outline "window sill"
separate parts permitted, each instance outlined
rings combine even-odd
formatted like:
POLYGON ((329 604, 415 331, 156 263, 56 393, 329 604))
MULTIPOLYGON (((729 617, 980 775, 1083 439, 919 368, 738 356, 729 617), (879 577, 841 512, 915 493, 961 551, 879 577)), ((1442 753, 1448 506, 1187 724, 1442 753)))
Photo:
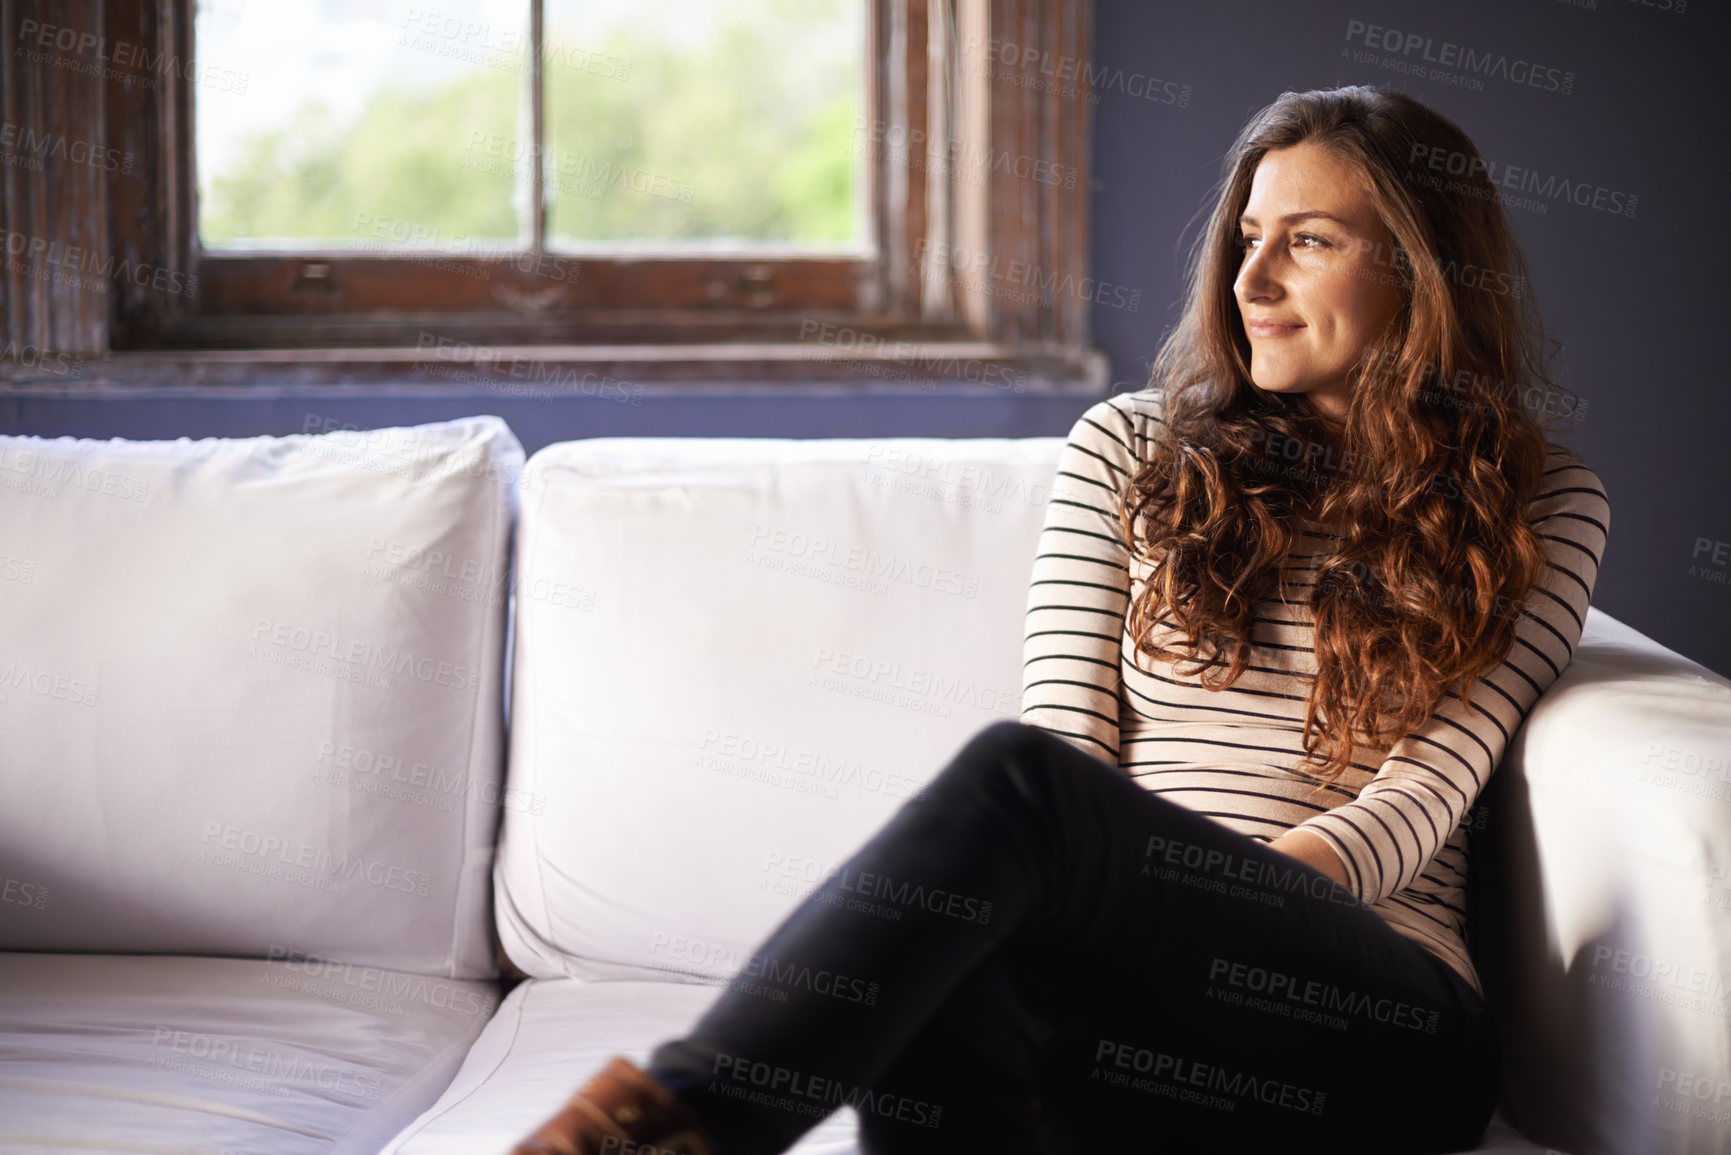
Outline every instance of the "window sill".
POLYGON ((1008 346, 987 342, 874 340, 857 348, 792 343, 673 345, 482 345, 439 338, 421 348, 383 347, 122 352, 99 358, 77 358, 63 353, 34 365, 0 361, 0 392, 40 394, 191 391, 200 394, 288 387, 329 388, 372 386, 391 392, 422 394, 487 392, 546 400, 596 396, 628 390, 639 395, 779 391, 925 391, 1036 394, 1099 394, 1107 389, 1109 376, 1104 355, 1090 348, 1008 346))

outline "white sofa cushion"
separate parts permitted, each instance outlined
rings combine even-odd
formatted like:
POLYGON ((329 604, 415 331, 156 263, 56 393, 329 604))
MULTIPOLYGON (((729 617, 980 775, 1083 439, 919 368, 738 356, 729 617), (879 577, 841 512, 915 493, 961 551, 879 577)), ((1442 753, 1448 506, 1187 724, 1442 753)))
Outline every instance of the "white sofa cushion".
POLYGON ((496 975, 490 927, 490 864, 501 801, 503 661, 510 523, 523 449, 496 416, 404 428, 267 437, 149 442, 0 437, 0 872, 0 949, 264 956, 282 950, 463 979, 496 975))
POLYGON ((1486 791, 1491 819, 1474 846, 1474 951, 1504 1043, 1506 1104, 1512 1120, 1534 1138, 1573 1152, 1637 1151, 1668 1155, 1731 1151, 1731 697, 1731 683, 1594 608, 1572 661, 1533 710, 1486 791))
POLYGON ((0 1151, 229 1152, 241 1155, 369 1155, 438 1098, 499 1004, 497 983, 446 979, 289 957, 276 960, 0 953, 0 1151))
POLYGON ((1062 438, 853 440, 606 438, 547 446, 530 459, 521 493, 509 785, 536 805, 506 812, 495 876, 500 937, 514 962, 535 977, 707 979, 738 973, 755 943, 986 724, 1019 715, 1027 583, 1062 438))
MULTIPOLYGON (((709 987, 660 981, 589 981, 559 979, 525 981, 511 991, 440 1099, 406 1127, 379 1155, 503 1155, 554 1112, 615 1054, 624 1054, 642 1066, 656 1042, 684 1032, 717 993, 709 987)), ((853 1107, 841 1106, 789 1148, 790 1155, 857 1155, 858 1114, 853 1107)))

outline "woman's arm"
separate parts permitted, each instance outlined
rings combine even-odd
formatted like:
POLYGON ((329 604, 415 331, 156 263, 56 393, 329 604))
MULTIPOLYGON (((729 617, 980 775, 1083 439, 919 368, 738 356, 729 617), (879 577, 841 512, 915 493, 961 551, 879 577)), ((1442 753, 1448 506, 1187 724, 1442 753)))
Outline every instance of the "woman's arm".
POLYGON ((1267 843, 1270 848, 1294 858, 1330 877, 1344 888, 1348 887, 1348 875, 1344 861, 1325 838, 1299 825, 1267 843))
POLYGON ((1031 574, 1025 630, 1021 720, 1050 732, 1116 766, 1119 759, 1119 697, 1123 624, 1129 597, 1129 552, 1123 538, 1117 510, 1117 493, 1140 462, 1135 454, 1139 441, 1133 415, 1157 413, 1157 394, 1120 394, 1091 406, 1075 423, 1059 459, 1031 574))
POLYGON ((1347 866, 1328 839, 1302 826, 1295 826, 1270 842, 1268 848, 1293 857, 1310 868, 1321 871, 1347 889, 1347 866))

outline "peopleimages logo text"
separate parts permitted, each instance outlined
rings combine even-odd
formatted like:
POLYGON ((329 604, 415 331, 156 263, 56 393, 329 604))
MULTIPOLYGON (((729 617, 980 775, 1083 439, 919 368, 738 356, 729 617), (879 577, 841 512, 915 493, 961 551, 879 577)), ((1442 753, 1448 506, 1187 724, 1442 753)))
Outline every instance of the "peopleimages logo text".
POLYGON ((43 270, 54 269, 59 275, 92 278, 93 287, 115 281, 125 281, 137 286, 179 295, 192 295, 197 292, 198 276, 159 266, 110 255, 105 257, 89 247, 69 245, 57 240, 0 228, 0 250, 8 257, 22 258, 27 263, 43 270))
POLYGON ((375 860, 370 861, 347 853, 333 854, 329 849, 211 820, 204 824, 201 842, 207 847, 250 857, 269 858, 291 867, 327 874, 342 881, 356 876, 369 884, 391 890, 423 896, 430 894, 431 874, 375 860))
POLYGON ((478 669, 379 645, 365 640, 340 638, 335 633, 266 618, 258 618, 251 635, 254 641, 389 674, 405 674, 418 680, 478 693, 480 683, 478 669))
POLYGON ((1495 78, 1564 95, 1572 93, 1575 73, 1530 61, 1447 41, 1438 42, 1432 37, 1349 18, 1346 29, 1345 40, 1402 57, 1417 55, 1419 60, 1446 69, 1454 69, 1483 78, 1495 78))
POLYGON ((155 77, 175 76, 191 83, 238 95, 246 94, 251 74, 201 63, 195 57, 184 58, 168 50, 154 51, 142 44, 107 37, 77 28, 25 19, 20 22, 14 55, 33 63, 53 62, 56 67, 112 80, 150 79, 146 88, 155 89, 155 77), (50 53, 63 54, 56 59, 50 53))
POLYGON ((319 955, 272 944, 267 950, 267 961, 280 969, 328 982, 335 982, 394 999, 418 1002, 440 1009, 447 1009, 471 1016, 491 1014, 496 1000, 456 983, 330 959, 319 955))

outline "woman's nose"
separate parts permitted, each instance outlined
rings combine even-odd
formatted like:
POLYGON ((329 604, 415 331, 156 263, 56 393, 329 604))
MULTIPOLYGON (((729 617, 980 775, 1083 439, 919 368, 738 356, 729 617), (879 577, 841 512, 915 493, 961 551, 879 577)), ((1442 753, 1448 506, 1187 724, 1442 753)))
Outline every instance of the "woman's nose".
POLYGON ((1263 256, 1261 250, 1252 250, 1247 253, 1236 280, 1236 287, 1240 296, 1246 298, 1265 296, 1271 292, 1274 286, 1274 280, 1266 260, 1263 256))

